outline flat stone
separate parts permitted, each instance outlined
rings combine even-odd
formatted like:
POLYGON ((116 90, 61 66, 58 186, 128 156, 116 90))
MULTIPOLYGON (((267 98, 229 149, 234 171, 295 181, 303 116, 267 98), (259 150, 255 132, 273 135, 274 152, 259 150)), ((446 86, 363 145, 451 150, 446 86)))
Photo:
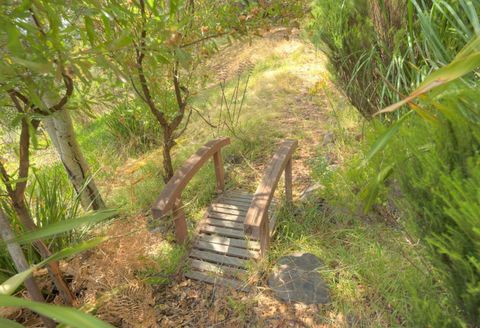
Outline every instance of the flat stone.
POLYGON ((323 266, 323 262, 314 255, 309 253, 296 253, 279 259, 275 268, 268 279, 268 284, 278 298, 288 303, 297 302, 308 304, 325 304, 330 302, 330 295, 328 287, 321 277, 317 269, 323 266))
POLYGON ((322 147, 323 145, 324 147, 334 142, 334 134, 331 130, 324 135, 322 143, 322 147))

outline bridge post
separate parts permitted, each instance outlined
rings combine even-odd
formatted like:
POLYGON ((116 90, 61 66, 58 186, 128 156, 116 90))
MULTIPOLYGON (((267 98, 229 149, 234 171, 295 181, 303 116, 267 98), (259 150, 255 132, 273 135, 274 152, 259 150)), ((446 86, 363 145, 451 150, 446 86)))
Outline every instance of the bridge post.
POLYGON ((288 205, 292 204, 293 200, 292 191, 292 161, 291 156, 290 158, 287 162, 285 168, 284 177, 285 175, 285 191, 286 201, 288 205))
POLYGON ((261 221, 263 221, 262 226, 260 230, 260 234, 259 238, 260 244, 260 254, 263 259, 266 255, 270 245, 270 233, 268 215, 268 211, 264 214, 265 218, 261 221))
POLYGON ((217 193, 219 193, 223 192, 225 188, 224 175, 224 167, 221 152, 220 150, 213 154, 213 159, 216 177, 216 189, 217 193))
POLYGON ((175 226, 175 230, 176 240, 178 244, 184 244, 187 239, 188 235, 187 225, 186 222, 185 213, 183 209, 183 204, 181 198, 177 199, 173 208, 173 217, 175 226))

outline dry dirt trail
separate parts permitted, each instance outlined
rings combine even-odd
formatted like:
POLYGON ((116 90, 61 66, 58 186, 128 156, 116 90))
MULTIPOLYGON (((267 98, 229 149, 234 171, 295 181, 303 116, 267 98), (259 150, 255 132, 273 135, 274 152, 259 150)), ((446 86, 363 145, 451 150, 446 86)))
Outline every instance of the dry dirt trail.
MULTIPOLYGON (((170 247, 160 234, 147 231, 145 216, 140 215, 113 223, 103 232, 110 236, 120 236, 73 260, 68 270, 73 277, 73 286, 82 297, 79 305, 88 308, 97 303, 97 316, 119 327, 232 327, 254 326, 258 327, 315 326, 316 306, 287 305, 277 301, 261 282, 249 295, 193 281, 176 280, 167 286, 163 285, 156 287, 145 283, 141 278, 146 266, 154 270, 158 263, 149 259, 149 255, 161 253, 170 247)), ((278 138, 299 138, 299 143, 294 166, 294 198, 298 196, 311 182, 309 171, 309 160, 316 155, 324 139, 325 130, 324 123, 331 119, 328 98, 339 97, 329 79, 326 66, 327 61, 324 55, 299 36, 299 31, 279 28, 268 32, 262 37, 231 46, 214 56, 207 69, 215 73, 219 79, 230 79, 244 69, 253 70, 245 107, 245 115, 264 117, 271 129, 275 129, 278 138), (329 97, 325 97, 325 92, 330 92, 329 97)), ((261 170, 259 166, 256 178, 261 170)))

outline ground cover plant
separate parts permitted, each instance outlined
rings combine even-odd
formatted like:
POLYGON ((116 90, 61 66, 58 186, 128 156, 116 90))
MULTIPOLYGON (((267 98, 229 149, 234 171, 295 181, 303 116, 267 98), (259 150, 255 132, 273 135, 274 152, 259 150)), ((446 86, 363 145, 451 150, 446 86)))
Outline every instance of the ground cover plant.
MULTIPOLYGON (((0 69, 1 112, 0 255, 0 326, 54 326, 58 323, 76 327, 177 327, 181 326, 258 327, 477 327, 479 320, 479 182, 478 43, 479 1, 360 1, 189 1, 84 1, 65 3, 61 1, 9 1, 2 5, 0 41, 2 45, 0 69), (149 209, 175 170, 205 142, 226 135, 232 142, 222 151, 227 189, 242 189, 254 193, 279 142, 289 137, 300 143, 293 157, 293 205, 283 204, 283 179, 275 195, 279 202, 275 234, 265 260, 249 264, 247 272, 250 293, 183 278, 190 269, 188 258, 191 244, 177 244, 171 216, 153 220, 149 209), (324 264, 317 270, 329 288, 331 302, 326 304, 283 303, 269 288, 268 277, 282 256, 305 251, 318 256, 324 264), (86 201, 82 194, 92 182, 100 195, 86 201), (84 167, 82 183, 76 184, 71 171, 84 167), (62 150, 82 157, 76 164, 69 162, 62 150)), ((207 208, 216 195, 215 168, 210 162, 197 173, 182 194, 190 242, 194 240, 207 208)))

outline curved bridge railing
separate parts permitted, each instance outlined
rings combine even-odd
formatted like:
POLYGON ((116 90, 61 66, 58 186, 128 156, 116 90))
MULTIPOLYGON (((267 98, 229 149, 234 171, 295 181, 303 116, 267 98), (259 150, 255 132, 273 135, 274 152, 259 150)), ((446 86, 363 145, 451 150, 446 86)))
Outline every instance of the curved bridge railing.
POLYGON ((260 240, 260 248, 262 256, 265 254, 269 246, 270 237, 269 220, 268 211, 280 178, 283 172, 285 172, 285 194, 287 203, 292 203, 292 155, 298 144, 297 140, 285 140, 280 146, 278 150, 274 155, 269 165, 265 171, 263 178, 254 195, 250 206, 247 212, 244 224, 244 228, 246 235, 260 240))
POLYGON ((177 243, 183 243, 186 241, 188 234, 185 216, 182 203, 181 196, 182 192, 188 183, 206 162, 212 157, 216 175, 216 183, 217 192, 223 192, 225 187, 224 178, 224 168, 221 153, 221 149, 230 143, 230 138, 222 138, 210 141, 203 146, 184 163, 181 168, 176 171, 174 175, 165 186, 161 193, 154 204, 151 209, 154 218, 160 218, 168 214, 172 210, 175 226, 175 232, 177 243))

